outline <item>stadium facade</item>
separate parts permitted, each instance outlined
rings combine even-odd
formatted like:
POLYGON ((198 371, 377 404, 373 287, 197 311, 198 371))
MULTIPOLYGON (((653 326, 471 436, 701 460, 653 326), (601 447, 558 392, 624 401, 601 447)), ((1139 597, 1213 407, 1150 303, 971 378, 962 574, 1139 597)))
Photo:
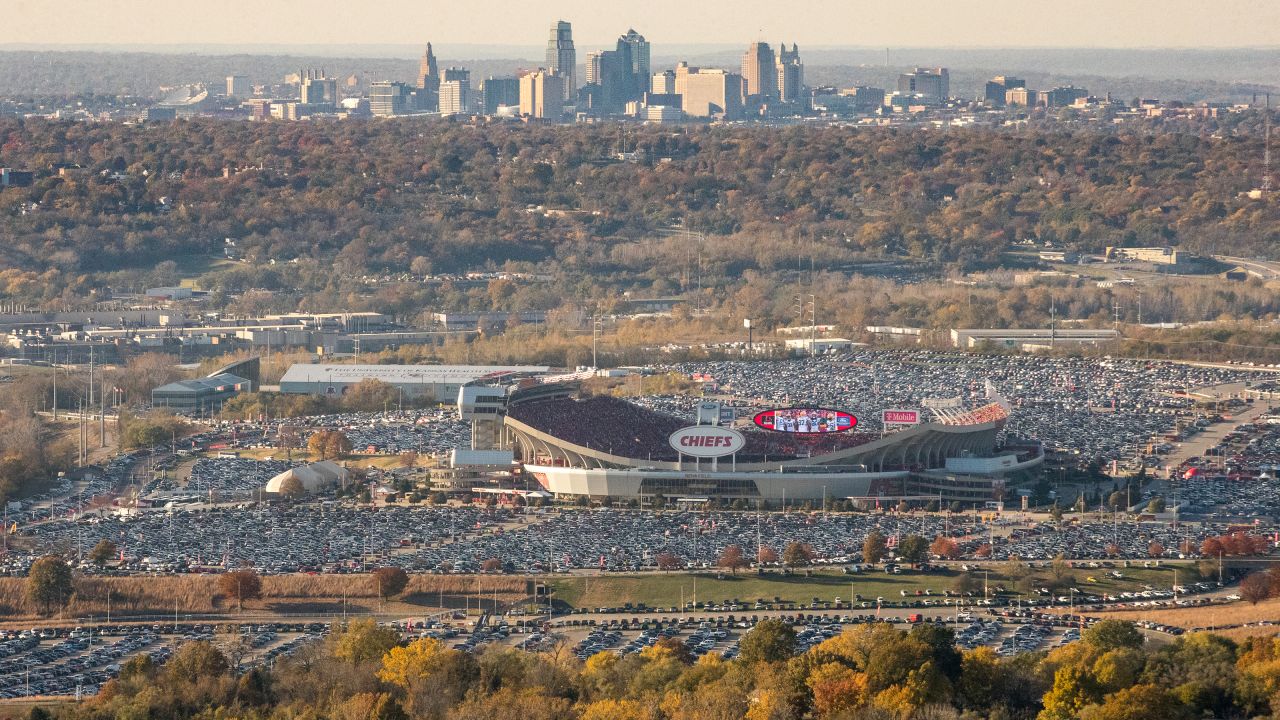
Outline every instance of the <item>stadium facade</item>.
POLYGON ((475 393, 460 392, 460 410, 475 424, 489 426, 472 437, 492 437, 495 446, 510 449, 531 484, 559 497, 589 497, 593 499, 760 501, 772 504, 851 498, 872 502, 907 497, 976 503, 1000 500, 1007 475, 1034 467, 1043 461, 1043 451, 1037 442, 1001 448, 998 443, 1011 408, 1001 399, 976 408, 938 412, 935 420, 887 433, 851 432, 804 436, 760 430, 741 420, 731 423, 746 442, 721 458, 698 458, 679 452, 667 442, 693 423, 612 398, 579 398, 573 383, 528 383, 508 389, 502 410, 481 416, 474 412, 475 393))

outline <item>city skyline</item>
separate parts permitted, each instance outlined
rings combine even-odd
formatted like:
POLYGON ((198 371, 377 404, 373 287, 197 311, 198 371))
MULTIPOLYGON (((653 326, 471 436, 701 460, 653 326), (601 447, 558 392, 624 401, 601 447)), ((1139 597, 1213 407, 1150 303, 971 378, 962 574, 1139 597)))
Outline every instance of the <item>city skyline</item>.
POLYGON ((193 0, 118 0, 108 6, 87 0, 65 0, 53 13, 47 0, 12 0, 4 27, 0 27, 0 44, 273 44, 316 43, 375 44, 415 42, 424 33, 457 44, 532 46, 545 42, 547 24, 558 17, 573 23, 579 47, 609 46, 621 27, 636 26, 655 44, 728 44, 786 36, 803 46, 921 46, 990 48, 1001 47, 1275 47, 1280 21, 1280 5, 1263 5, 1243 0, 1226 0, 1212 4, 1185 0, 1108 2, 1104 0, 1023 3, 995 0, 977 8, 930 0, 905 6, 811 0, 803 13, 759 0, 706 0, 695 5, 667 0, 655 0, 644 12, 624 17, 596 3, 568 0, 552 6, 496 0, 482 0, 453 13, 402 0, 386 0, 374 8, 322 0, 255 3, 244 0, 225 0, 213 6, 193 0))

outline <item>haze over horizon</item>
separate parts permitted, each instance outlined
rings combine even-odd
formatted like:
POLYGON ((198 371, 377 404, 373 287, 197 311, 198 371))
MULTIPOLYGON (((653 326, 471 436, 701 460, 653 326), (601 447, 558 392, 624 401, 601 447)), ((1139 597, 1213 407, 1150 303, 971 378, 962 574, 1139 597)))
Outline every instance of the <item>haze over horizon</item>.
POLYGON ((557 18, 573 22, 576 42, 581 49, 605 45, 632 26, 655 44, 655 54, 661 45, 737 45, 757 39, 796 42, 802 46, 1000 48, 1217 48, 1276 47, 1280 23, 1280 5, 1234 0, 1205 3, 1198 0, 992 0, 979 7, 940 0, 888 5, 861 0, 808 0, 803 10, 762 0, 706 0, 696 3, 655 0, 630 15, 619 14, 617 6, 581 0, 563 0, 553 6, 507 0, 479 0, 453 10, 409 0, 384 0, 374 6, 329 0, 221 0, 215 4, 191 0, 61 0, 11 0, 5 23, 0 28, 0 44, 170 46, 194 45, 277 46, 331 44, 351 46, 417 44, 537 47, 545 43, 548 28, 557 18))

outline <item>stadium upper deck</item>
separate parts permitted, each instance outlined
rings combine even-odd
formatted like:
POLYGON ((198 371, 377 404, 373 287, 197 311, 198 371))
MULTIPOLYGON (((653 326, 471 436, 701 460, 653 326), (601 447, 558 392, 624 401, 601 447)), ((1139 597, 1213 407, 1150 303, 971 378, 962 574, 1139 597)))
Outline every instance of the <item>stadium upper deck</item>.
POLYGON ((964 460, 963 478, 957 477, 957 495, 989 497, 1002 475, 1041 462, 1041 454, 997 454, 997 435, 1009 417, 1006 407, 996 403, 882 436, 864 433, 806 436, 738 428, 746 438, 746 446, 733 456, 711 461, 678 457, 667 441, 670 434, 690 423, 616 398, 599 397, 578 399, 540 395, 525 401, 518 392, 510 396, 502 434, 530 474, 550 493, 599 497, 702 496, 767 499, 804 499, 910 493, 916 476, 926 473, 934 491, 950 460, 964 460), (975 486, 974 475, 985 477, 975 486))

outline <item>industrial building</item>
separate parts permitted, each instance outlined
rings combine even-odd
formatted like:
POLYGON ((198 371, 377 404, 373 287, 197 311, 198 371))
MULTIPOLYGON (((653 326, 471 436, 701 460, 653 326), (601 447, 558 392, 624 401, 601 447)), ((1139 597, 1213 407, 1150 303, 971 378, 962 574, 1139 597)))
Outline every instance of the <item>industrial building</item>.
POLYGON ((227 400, 241 392, 250 392, 254 389, 252 382, 245 378, 227 373, 219 373, 203 378, 179 381, 155 388, 152 392, 152 406, 168 408, 177 412, 192 413, 217 412, 227 400))
POLYGON ((539 374, 549 372, 548 366, 472 366, 442 365, 373 365, 295 364, 282 376, 279 389, 284 393, 341 396, 352 386, 370 378, 384 382, 403 391, 405 397, 422 398, 439 401, 455 401, 462 386, 480 379, 516 374, 539 374))
POLYGON ((974 348, 988 342, 999 346, 1024 350, 1037 350, 1069 345, 1096 344, 1113 341, 1120 338, 1119 330, 1112 329, 1078 329, 1041 328, 1037 329, 951 329, 951 338, 953 346, 959 348, 974 348))

